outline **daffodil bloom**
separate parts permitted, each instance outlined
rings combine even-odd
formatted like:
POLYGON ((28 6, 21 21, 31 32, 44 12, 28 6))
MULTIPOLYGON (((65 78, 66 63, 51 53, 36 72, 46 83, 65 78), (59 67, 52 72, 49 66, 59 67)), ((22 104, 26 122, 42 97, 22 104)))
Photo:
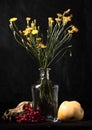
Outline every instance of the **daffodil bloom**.
POLYGON ((36 30, 32 30, 32 34, 34 35, 38 34, 38 30, 34 29, 36 30))
POLYGON ((56 22, 61 22, 61 18, 55 18, 56 22))
POLYGON ((19 33, 22 34, 22 32, 23 31, 19 30, 19 33))
POLYGON ((30 21, 32 19, 30 17, 26 17, 26 21, 30 21))
POLYGON ((35 20, 31 22, 31 26, 34 30, 36 27, 36 21, 35 20))
POLYGON ((43 49, 48 47, 42 43, 39 43, 38 46, 39 48, 43 48, 43 49))
POLYGON ((53 24, 54 22, 53 18, 52 20, 49 21, 50 24, 53 24))
POLYGON ((30 41, 32 39, 29 37, 27 37, 27 40, 30 41))
POLYGON ((49 22, 54 19, 52 17, 48 17, 48 20, 49 22))
POLYGON ((57 13, 58 18, 61 18, 62 16, 62 14, 61 13, 57 13))
POLYGON ((37 37, 36 39, 37 43, 41 42, 42 38, 41 37, 37 37))
POLYGON ((77 33, 78 32, 78 28, 73 25, 72 26, 70 30, 68 30, 69 35, 70 34, 73 34, 74 32, 77 33))
POLYGON ((72 29, 74 32, 78 32, 78 28, 73 25, 72 28, 72 29))
POLYGON ((25 35, 31 34, 30 33, 32 29, 31 27, 27 27, 24 31, 23 29, 24 36, 25 35))
POLYGON ((15 17, 13 19, 12 17, 9 21, 11 22, 9 23, 17 21, 17 18, 15 17))
POLYGON ((66 25, 70 20, 71 22, 71 17, 73 16, 63 16, 63 25, 66 25))
POLYGON ((49 27, 51 27, 52 28, 54 21, 52 17, 48 17, 48 23, 49 27))
POLYGON ((70 34, 73 34, 73 30, 68 30, 69 35, 70 34))
POLYGON ((27 27, 29 27, 29 23, 31 19, 30 17, 26 17, 27 25, 27 27))
POLYGON ((25 36, 29 34, 31 32, 28 30, 24 30, 23 32, 25 36))
POLYGON ((32 27, 27 27, 26 29, 27 31, 31 31, 32 29, 32 27))
POLYGON ((41 37, 37 37, 36 40, 37 41, 41 41, 43 39, 41 37))

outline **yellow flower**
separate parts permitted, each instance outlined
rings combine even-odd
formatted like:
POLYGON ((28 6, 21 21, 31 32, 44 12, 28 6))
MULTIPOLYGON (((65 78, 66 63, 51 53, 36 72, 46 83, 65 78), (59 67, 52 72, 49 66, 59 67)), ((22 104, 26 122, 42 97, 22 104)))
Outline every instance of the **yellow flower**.
POLYGON ((26 17, 27 25, 28 28, 29 26, 29 21, 32 19, 30 17, 26 17))
POLYGON ((74 32, 78 32, 78 28, 73 25, 72 28, 72 29, 74 32))
POLYGON ((30 32, 31 31, 26 28, 27 29, 23 30, 23 32, 25 36, 29 34, 30 32))
POLYGON ((30 33, 32 29, 31 27, 27 27, 24 31, 23 29, 24 36, 25 35, 31 34, 30 33))
POLYGON ((53 19, 52 17, 48 17, 48 22, 51 23, 53 22, 50 22, 54 20, 53 19))
POLYGON ((73 24, 70 30, 68 30, 69 35, 70 34, 73 34, 75 31, 77 33, 78 32, 78 28, 76 28, 73 24))
POLYGON ((29 31, 25 30, 23 32, 25 36, 29 34, 29 31))
POLYGON ((31 23, 31 26, 34 30, 36 28, 36 24, 33 20, 31 23))
POLYGON ((26 29, 27 31, 31 31, 33 29, 31 27, 27 27, 26 29))
POLYGON ((57 13, 58 18, 61 18, 62 16, 62 14, 61 13, 57 13))
POLYGON ((37 29, 33 29, 35 30, 32 30, 32 34, 34 35, 38 34, 38 30, 37 29))
POLYGON ((37 37, 36 40, 37 41, 41 41, 43 39, 41 37, 37 37))
POLYGON ((54 19, 52 17, 48 17, 48 20, 49 22, 54 19))
POLYGON ((23 31, 19 30, 19 33, 22 34, 22 32, 23 31))
POLYGON ((39 43, 38 46, 39 48, 43 48, 43 49, 48 47, 42 43, 39 43))
POLYGON ((63 16, 63 22, 62 20, 64 26, 65 25, 70 21, 71 21, 71 17, 73 16, 69 15, 71 16, 63 16))
POLYGON ((61 22, 61 18, 55 18, 56 22, 61 22))
POLYGON ((48 20, 49 26, 52 26, 54 22, 53 18, 52 17, 48 17, 48 20))
POLYGON ((27 39, 30 43, 31 39, 30 36, 29 38, 28 36, 27 39))
POLYGON ((15 17, 12 18, 8 21, 13 22, 14 22, 18 19, 15 17))
POLYGON ((32 19, 30 17, 26 17, 26 21, 30 21, 32 19))
POLYGON ((73 33, 73 30, 68 30, 68 33, 71 34, 73 33))

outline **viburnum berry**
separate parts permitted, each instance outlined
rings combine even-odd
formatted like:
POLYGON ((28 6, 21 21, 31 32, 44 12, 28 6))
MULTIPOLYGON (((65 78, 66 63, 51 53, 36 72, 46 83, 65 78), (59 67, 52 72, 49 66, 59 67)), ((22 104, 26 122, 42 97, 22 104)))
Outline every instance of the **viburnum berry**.
POLYGON ((16 117, 16 122, 19 123, 25 122, 26 123, 31 123, 44 122, 45 121, 45 117, 41 115, 40 110, 38 107, 36 111, 35 112, 29 104, 25 104, 23 108, 23 111, 16 116, 15 119, 16 117))

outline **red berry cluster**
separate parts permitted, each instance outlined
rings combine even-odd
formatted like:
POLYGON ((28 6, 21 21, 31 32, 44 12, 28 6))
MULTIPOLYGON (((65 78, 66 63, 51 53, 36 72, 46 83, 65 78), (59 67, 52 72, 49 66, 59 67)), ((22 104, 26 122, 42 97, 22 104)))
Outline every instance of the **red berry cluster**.
POLYGON ((23 110, 23 112, 19 113, 16 117, 16 122, 19 123, 25 122, 26 123, 33 123, 44 122, 45 121, 45 117, 40 114, 40 110, 38 107, 36 111, 35 112, 29 104, 25 104, 27 105, 24 105, 23 110))

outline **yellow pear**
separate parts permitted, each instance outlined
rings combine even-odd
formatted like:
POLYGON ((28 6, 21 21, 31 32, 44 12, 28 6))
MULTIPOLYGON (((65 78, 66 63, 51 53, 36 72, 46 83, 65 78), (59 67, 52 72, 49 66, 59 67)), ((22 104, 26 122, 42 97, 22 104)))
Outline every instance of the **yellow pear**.
POLYGON ((81 105, 78 101, 73 101, 75 100, 71 101, 63 101, 60 105, 58 109, 58 113, 57 117, 58 115, 58 120, 63 120, 61 121, 70 120, 79 120, 83 119, 84 115, 84 110, 81 105))

